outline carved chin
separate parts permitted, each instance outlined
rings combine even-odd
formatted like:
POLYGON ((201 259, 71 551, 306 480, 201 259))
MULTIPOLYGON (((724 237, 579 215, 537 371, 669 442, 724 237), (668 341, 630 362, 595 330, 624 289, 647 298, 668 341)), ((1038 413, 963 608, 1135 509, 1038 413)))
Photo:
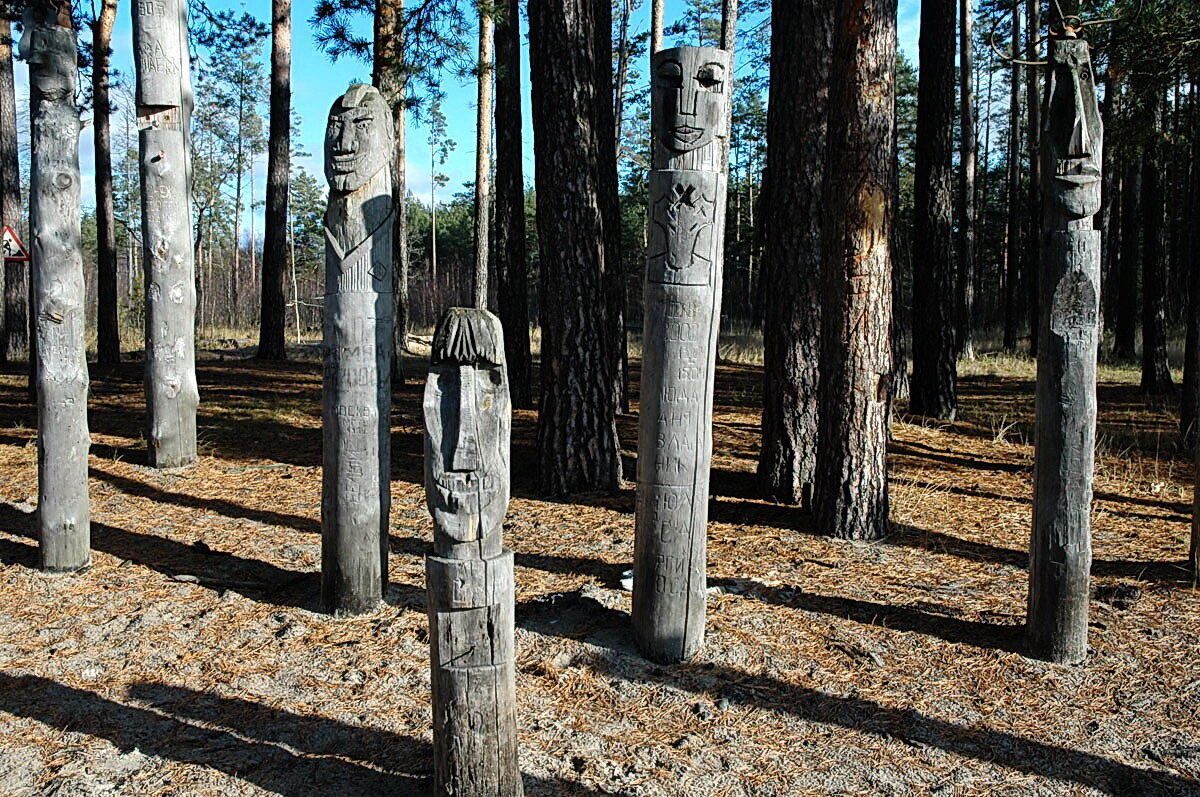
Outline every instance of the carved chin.
POLYGON ((1090 217, 1099 212, 1101 205, 1101 186, 1098 180, 1088 184, 1078 185, 1067 183, 1061 180, 1055 180, 1055 186, 1056 190, 1055 203, 1061 213, 1070 218, 1079 219, 1090 217))

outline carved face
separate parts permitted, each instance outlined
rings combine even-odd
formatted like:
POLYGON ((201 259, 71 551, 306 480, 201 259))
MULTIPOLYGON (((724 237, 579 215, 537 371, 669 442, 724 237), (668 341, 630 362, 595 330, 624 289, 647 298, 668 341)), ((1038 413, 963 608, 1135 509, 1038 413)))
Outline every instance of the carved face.
POLYGON ((393 133, 390 109, 380 93, 372 87, 360 84, 352 87, 334 103, 330 111, 325 140, 325 174, 333 191, 348 193, 358 189, 390 163, 393 152, 393 133))
POLYGON ((1050 66, 1045 93, 1043 129, 1048 186, 1053 209, 1071 219, 1088 218, 1099 211, 1101 202, 1102 129, 1087 43, 1079 39, 1059 39, 1050 42, 1050 66))
POLYGON ((427 503, 438 530, 457 544, 482 540, 485 535, 499 535, 509 499, 509 447, 511 411, 503 352, 503 335, 499 320, 487 311, 452 307, 439 324, 435 334, 433 356, 424 397, 427 503))
POLYGON ((685 152, 701 148, 723 133, 729 100, 730 61, 728 52, 712 47, 680 47, 659 51, 652 58, 652 100, 656 135, 664 146, 675 152, 685 152))
POLYGON ((24 31, 19 44, 20 55, 29 64, 31 81, 46 99, 62 99, 74 96, 77 58, 74 33, 70 27, 70 17, 65 18, 65 28, 61 16, 51 4, 31 3, 26 9, 23 20, 24 31))

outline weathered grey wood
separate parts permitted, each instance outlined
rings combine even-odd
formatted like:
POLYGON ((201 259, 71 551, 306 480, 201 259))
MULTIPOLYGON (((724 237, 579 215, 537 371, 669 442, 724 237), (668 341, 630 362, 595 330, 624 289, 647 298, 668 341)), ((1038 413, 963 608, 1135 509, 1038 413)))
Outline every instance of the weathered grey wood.
POLYGON ((71 25, 70 5, 37 0, 26 6, 20 52, 29 65, 32 151, 30 208, 32 272, 38 422, 39 499, 38 514, 41 566, 48 571, 80 570, 90 563, 90 529, 87 461, 90 442, 87 420, 88 371, 85 356, 85 293, 80 243, 81 203, 78 143, 81 126, 74 98, 76 75, 75 35, 71 25))
POLYGON ((1096 365, 1099 330, 1100 253, 1101 233, 1092 229, 1092 218, 1101 205, 1102 130, 1087 43, 1060 35, 1050 41, 1042 133, 1045 227, 1036 405, 1035 495, 1031 544, 1027 631, 1031 653, 1056 662, 1077 663, 1086 659, 1091 544, 1090 528, 1096 413, 1096 365))
POLYGON ((457 797, 510 797, 523 793, 517 754, 515 681, 513 555, 502 544, 503 521, 509 498, 511 409, 504 353, 503 331, 499 319, 484 309, 452 308, 441 319, 435 332, 423 407, 425 422, 425 477, 428 508, 434 520, 433 552, 426 559, 432 679, 435 793, 457 797))
POLYGON ((187 466, 196 460, 196 414, 199 398, 195 372, 194 332, 196 299, 192 223, 192 171, 190 145, 190 118, 193 105, 187 44, 186 4, 181 0, 141 0, 131 3, 134 27, 136 91, 139 136, 143 238, 143 265, 146 296, 145 333, 146 357, 145 380, 148 426, 147 435, 150 464, 160 469, 187 466))
POLYGON ((725 207, 730 54, 715 48, 685 47, 659 51, 652 58, 654 169, 650 176, 650 230, 644 294, 644 345, 639 437, 633 609, 632 622, 638 643, 645 656, 662 663, 691 658, 703 644, 706 592, 706 536, 714 372, 720 307, 725 207))
POLYGON ((325 610, 340 616, 373 611, 382 599, 387 573, 387 533, 390 502, 390 398, 393 312, 392 249, 393 206, 390 163, 394 147, 391 108, 376 88, 358 83, 335 101, 331 109, 325 138, 325 172, 331 188, 325 220, 326 252, 324 328, 322 547, 322 594, 325 610))

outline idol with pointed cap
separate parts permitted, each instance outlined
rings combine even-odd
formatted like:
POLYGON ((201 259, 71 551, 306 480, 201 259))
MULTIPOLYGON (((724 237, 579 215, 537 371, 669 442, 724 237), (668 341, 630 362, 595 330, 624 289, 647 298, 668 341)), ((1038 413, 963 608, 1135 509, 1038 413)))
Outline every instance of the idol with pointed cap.
POLYGON ((1046 210, 1060 215, 1069 221, 1091 217, 1099 211, 1101 204, 1101 177, 1103 130, 1096 97, 1094 76, 1086 41, 1076 38, 1064 38, 1050 41, 1050 62, 1045 93, 1043 118, 1044 166, 1049 183, 1050 205, 1046 210))

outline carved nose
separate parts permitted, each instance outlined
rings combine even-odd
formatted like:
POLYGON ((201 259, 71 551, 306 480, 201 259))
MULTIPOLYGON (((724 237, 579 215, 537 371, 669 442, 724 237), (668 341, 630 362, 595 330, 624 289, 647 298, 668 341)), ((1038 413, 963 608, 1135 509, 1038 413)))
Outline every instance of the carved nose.
POLYGON ((1090 141, 1087 128, 1085 110, 1085 103, 1078 73, 1072 72, 1074 93, 1074 122, 1068 147, 1068 156, 1076 158, 1087 157, 1091 155, 1090 141))
POLYGON ((451 468, 455 471, 474 471, 480 468, 480 456, 476 433, 476 416, 474 378, 474 367, 467 365, 459 367, 459 400, 458 427, 451 459, 451 468))
POLYGON ((693 116, 696 114, 697 92, 689 89, 686 86, 679 90, 680 97, 679 106, 679 111, 681 115, 693 116))
POLYGON ((355 151, 355 141, 351 127, 348 125, 343 125, 340 130, 336 138, 336 148, 339 153, 351 153, 355 151))

